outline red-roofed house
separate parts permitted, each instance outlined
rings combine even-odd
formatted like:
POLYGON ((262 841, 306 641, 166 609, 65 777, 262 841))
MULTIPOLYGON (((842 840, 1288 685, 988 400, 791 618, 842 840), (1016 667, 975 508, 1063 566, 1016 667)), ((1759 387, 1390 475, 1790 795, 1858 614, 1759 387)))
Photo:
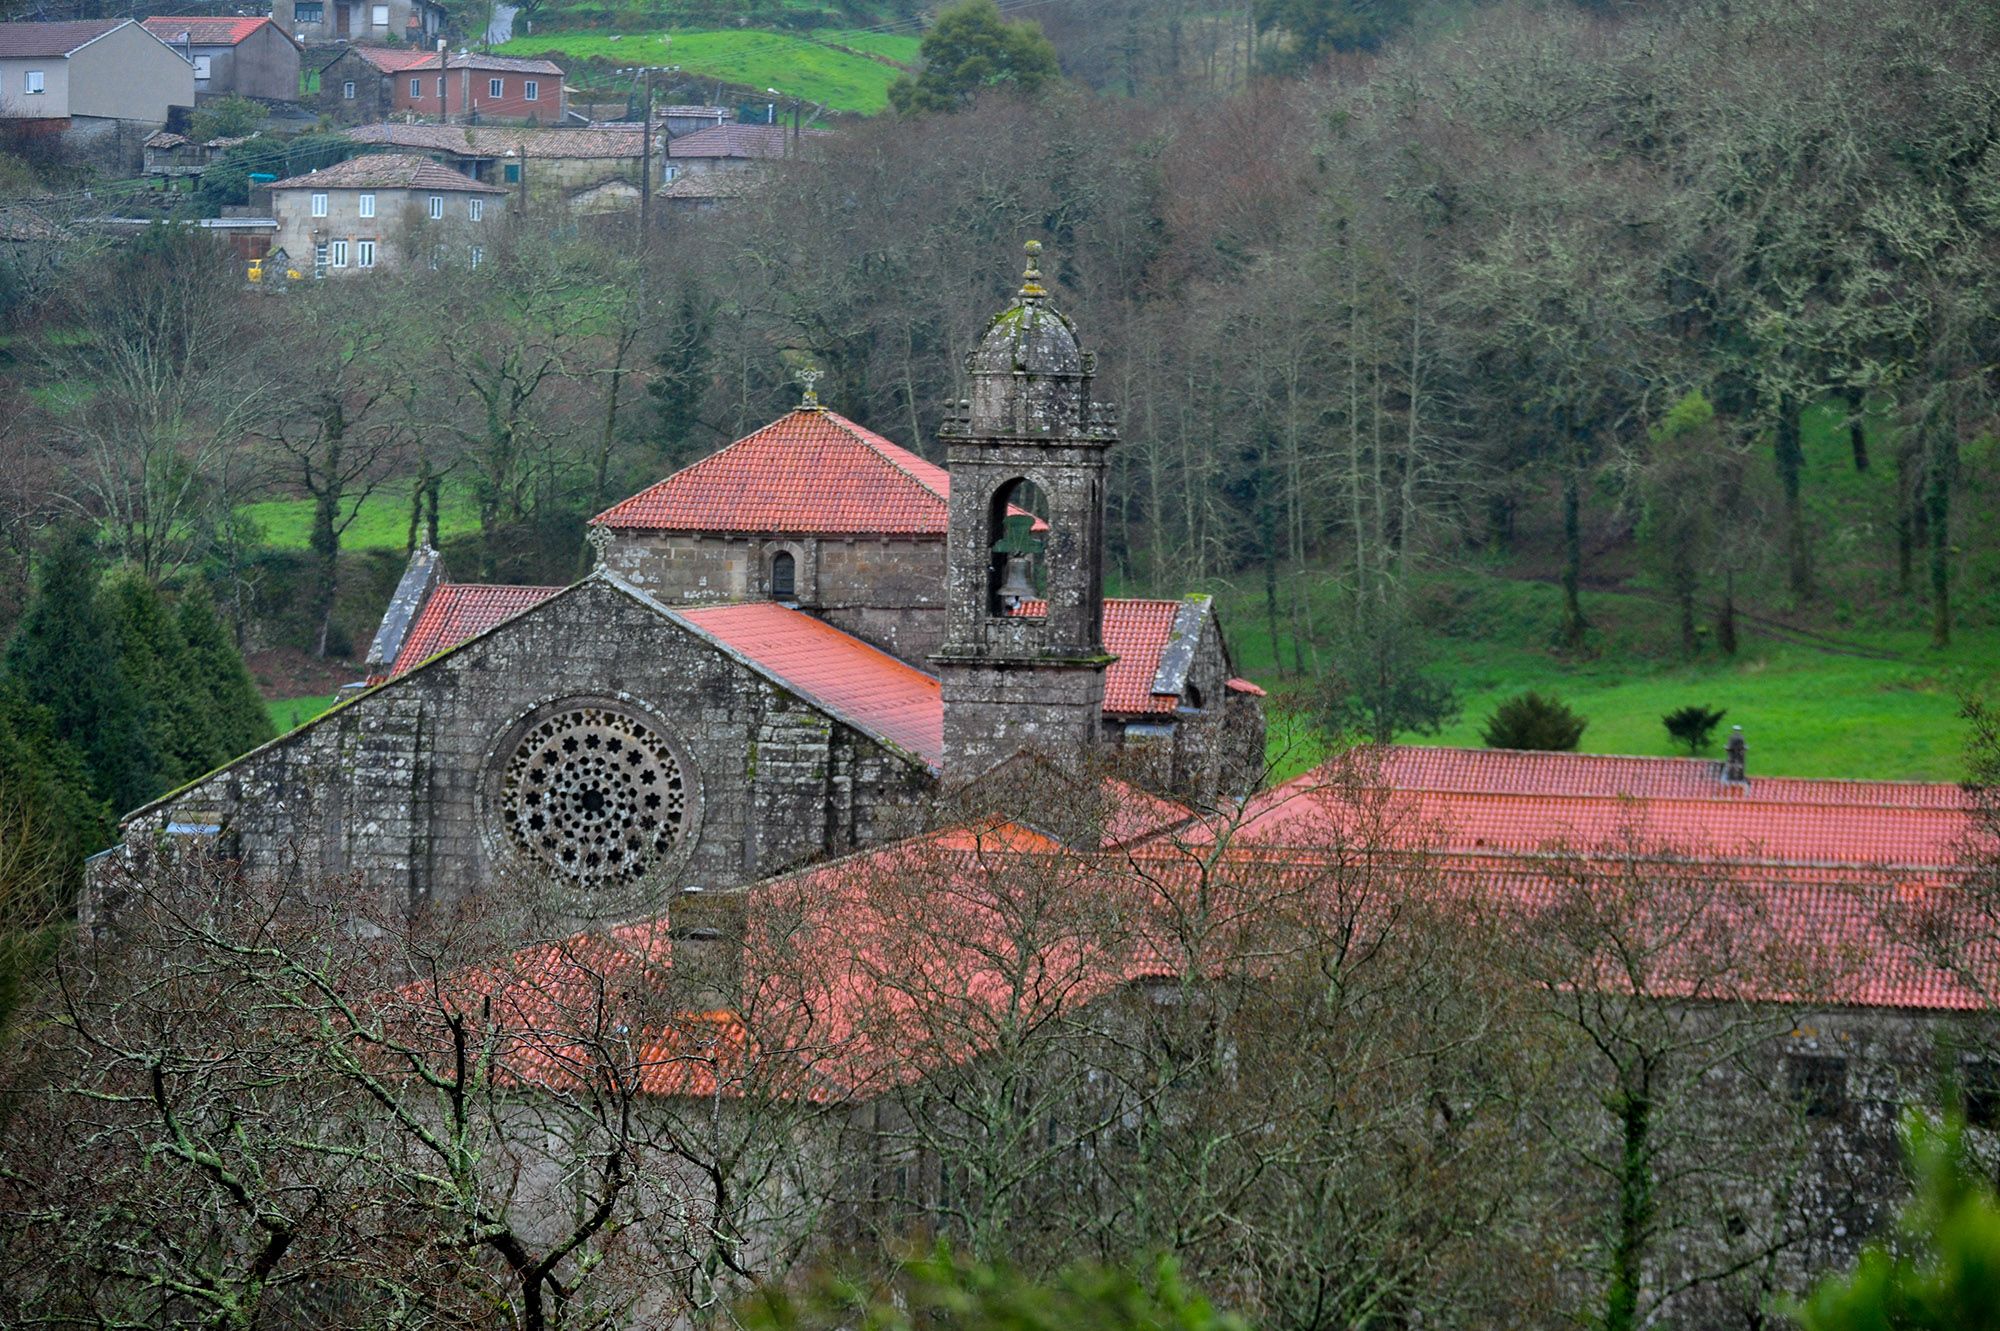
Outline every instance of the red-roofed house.
POLYGON ((300 45, 269 17, 167 17, 145 18, 144 29, 181 54, 193 65, 196 92, 291 102, 300 97, 300 45))

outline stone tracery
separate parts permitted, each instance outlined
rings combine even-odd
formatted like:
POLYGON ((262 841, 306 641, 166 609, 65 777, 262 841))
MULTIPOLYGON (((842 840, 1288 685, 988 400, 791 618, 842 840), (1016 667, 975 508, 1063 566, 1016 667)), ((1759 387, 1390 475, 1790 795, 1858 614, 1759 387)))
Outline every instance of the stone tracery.
POLYGON ((503 775, 499 810, 507 838, 515 848, 561 876, 587 887, 630 883, 672 856, 681 844, 689 814, 689 778, 663 736, 643 718, 604 706, 580 706, 557 712, 535 723, 519 741, 503 775))

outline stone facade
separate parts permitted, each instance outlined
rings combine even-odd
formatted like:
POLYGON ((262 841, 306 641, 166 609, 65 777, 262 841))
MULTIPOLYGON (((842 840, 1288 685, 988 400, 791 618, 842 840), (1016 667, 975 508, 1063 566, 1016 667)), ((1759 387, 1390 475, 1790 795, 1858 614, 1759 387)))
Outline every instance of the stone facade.
POLYGON ((686 794, 674 847, 635 880, 577 893, 580 915, 632 915, 665 891, 749 882, 819 855, 894 834, 899 814, 928 784, 927 774, 848 725, 809 705, 611 576, 600 575, 271 743, 136 815, 126 826, 127 844, 140 850, 169 824, 211 828, 252 870, 326 876, 352 874, 415 911, 448 905, 525 880, 527 864, 506 830, 507 769, 531 729, 564 709, 598 708, 645 723, 677 763, 686 794))

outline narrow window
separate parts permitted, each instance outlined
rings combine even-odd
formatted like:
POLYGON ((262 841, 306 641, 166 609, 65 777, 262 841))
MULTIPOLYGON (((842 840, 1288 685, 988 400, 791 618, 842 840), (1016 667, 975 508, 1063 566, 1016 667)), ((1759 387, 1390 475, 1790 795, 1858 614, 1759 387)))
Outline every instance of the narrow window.
POLYGON ((477 246, 470 247, 469 266, 476 269, 483 261, 483 247, 477 246))
POLYGON ((538 80, 526 80, 524 84, 524 100, 532 102, 538 100, 539 89, 538 80))
POLYGON ((316 278, 323 277, 328 261, 329 246, 324 242, 315 244, 314 251, 314 274, 316 278))
POLYGON ((790 552, 780 551, 773 558, 771 568, 771 593, 774 600, 793 600, 796 595, 796 569, 795 558, 790 552))
POLYGON ((2000 1061, 1981 1059, 1964 1065, 1962 1091, 1965 1119, 1968 1126, 1989 1130, 2000 1128, 2000 1061))
POLYGON ((507 183, 519 183, 521 170, 520 163, 505 163, 504 172, 504 178, 507 183))
POLYGON ((1017 479, 999 486, 991 500, 988 531, 989 563, 988 586, 988 614, 1005 617, 1041 617, 1046 614, 1044 560, 1047 504, 1039 489, 1027 479, 1017 479))
POLYGON ((373 193, 364 193, 359 195, 357 200, 358 214, 361 218, 372 218, 376 216, 376 199, 373 193))
POLYGON ((348 242, 343 239, 330 242, 330 265, 335 268, 346 268, 348 261, 348 242))
POLYGON ((193 56, 193 61, 195 77, 199 81, 205 81, 210 79, 212 71, 212 57, 206 54, 193 56))
POLYGON ((468 201, 468 216, 470 221, 477 222, 483 220, 483 213, 484 199, 475 197, 468 201))
POLYGON ((328 195, 323 192, 316 192, 311 195, 310 208, 311 217, 322 218, 328 216, 328 195))
POLYGON ((356 85, 355 81, 350 80, 343 82, 342 89, 343 98, 347 100, 354 100, 356 97, 356 85))
POLYGON ((489 97, 497 99, 502 98, 504 94, 504 80, 500 78, 490 78, 489 83, 489 97))
POLYGON ((409 94, 411 98, 420 100, 422 96, 421 78, 412 77, 409 82, 409 94))
POLYGON ((376 242, 371 239, 362 239, 357 242, 356 249, 357 266, 361 268, 371 268, 375 266, 376 256, 376 242))
POLYGON ((431 195, 428 199, 428 216, 434 220, 442 219, 444 214, 444 198, 440 195, 431 195))
POLYGON ((372 6, 372 25, 378 28, 387 28, 389 24, 389 6, 385 4, 377 4, 372 6))
POLYGON ((36 95, 45 93, 44 71, 38 70, 29 70, 24 73, 23 93, 31 95, 36 95))

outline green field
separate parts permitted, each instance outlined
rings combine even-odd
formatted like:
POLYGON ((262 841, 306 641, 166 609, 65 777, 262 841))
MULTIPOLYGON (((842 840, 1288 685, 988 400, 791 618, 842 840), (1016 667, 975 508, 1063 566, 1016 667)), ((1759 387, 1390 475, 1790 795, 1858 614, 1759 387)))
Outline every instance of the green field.
POLYGON ((787 98, 796 97, 832 110, 873 114, 887 107, 887 90, 900 71, 876 59, 835 48, 834 43, 906 63, 916 60, 918 38, 833 29, 816 30, 817 41, 799 35, 760 29, 729 31, 686 31, 616 34, 597 32, 555 33, 518 38, 494 49, 503 54, 522 56, 545 54, 577 60, 598 58, 624 65, 677 65, 689 73, 755 89, 776 88, 787 98))
POLYGON ((267 700, 267 710, 272 723, 278 733, 283 734, 316 717, 328 709, 334 702, 334 695, 277 700, 267 700))
MULTIPOLYGON (((407 542, 411 483, 399 482, 382 486, 362 504, 361 511, 341 537, 341 549, 347 552, 370 550, 403 550, 407 542)), ((308 548, 314 504, 312 499, 274 499, 243 505, 237 512, 254 522, 266 547, 283 550, 300 550, 308 548)), ((467 490, 447 484, 443 491, 439 511, 440 540, 478 531, 478 519, 473 499, 467 490)))

